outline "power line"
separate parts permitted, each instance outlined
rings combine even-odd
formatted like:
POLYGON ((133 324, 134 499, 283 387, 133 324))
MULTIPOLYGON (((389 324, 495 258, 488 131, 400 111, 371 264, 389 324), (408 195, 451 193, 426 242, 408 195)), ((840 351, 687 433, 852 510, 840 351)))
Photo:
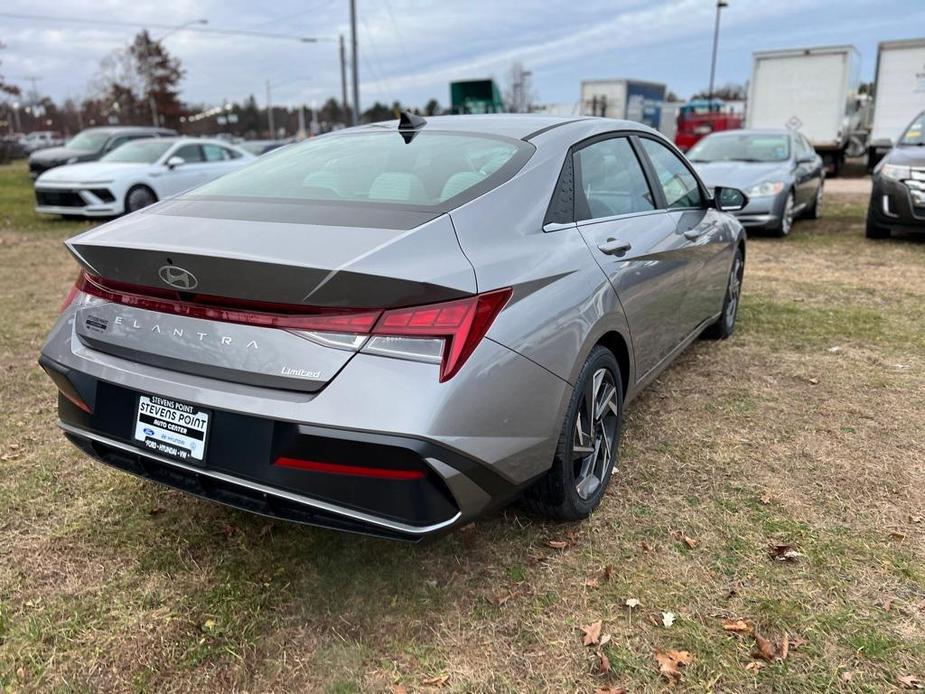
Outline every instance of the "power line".
POLYGON ((102 25, 173 30, 179 30, 198 33, 246 36, 300 41, 304 43, 315 43, 325 41, 337 42, 336 37, 308 37, 279 33, 264 32, 242 29, 224 29, 200 26, 191 26, 144 22, 137 22, 56 16, 37 15, 17 13, 0 12, 0 17, 48 22, 86 24, 98 26, 102 25))

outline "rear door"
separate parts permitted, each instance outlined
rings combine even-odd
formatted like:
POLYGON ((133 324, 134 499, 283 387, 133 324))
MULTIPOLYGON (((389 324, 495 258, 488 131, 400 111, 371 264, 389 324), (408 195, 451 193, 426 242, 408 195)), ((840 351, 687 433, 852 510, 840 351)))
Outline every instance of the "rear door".
POLYGON ((574 153, 575 193, 575 217, 580 231, 598 264, 608 276, 622 304, 629 325, 635 353, 638 377, 642 378, 672 350, 679 338, 678 314, 686 287, 684 250, 685 239, 676 232, 676 223, 664 209, 661 194, 650 185, 640 159, 637 141, 630 136, 616 135, 597 138, 582 144, 574 153))
POLYGON ((640 141, 646 160, 658 182, 673 229, 677 255, 685 270, 684 281, 685 286, 680 304, 675 340, 678 344, 705 321, 720 313, 729 272, 731 237, 723 222, 723 216, 710 203, 701 184, 688 163, 681 156, 661 142, 653 138, 641 137, 640 141))

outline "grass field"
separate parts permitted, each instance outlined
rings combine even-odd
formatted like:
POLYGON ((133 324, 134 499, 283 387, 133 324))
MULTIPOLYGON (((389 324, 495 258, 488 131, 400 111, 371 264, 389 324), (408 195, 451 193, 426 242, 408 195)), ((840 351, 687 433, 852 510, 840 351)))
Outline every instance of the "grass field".
POLYGON ((427 546, 408 546, 271 522, 153 486, 89 461, 70 447, 55 427, 55 390, 36 364, 37 352, 76 271, 59 242, 82 225, 37 219, 30 211, 28 180, 21 167, 0 169, 0 670, 0 691, 110 691, 531 692, 658 691, 671 684, 660 674, 655 651, 688 651, 692 661, 680 670, 679 688, 695 690, 807 692, 891 690, 925 679, 925 240, 869 241, 863 239, 864 198, 830 195, 823 220, 798 223, 790 239, 750 238, 740 324, 732 340, 696 344, 629 408, 620 471, 595 517, 579 525, 546 524, 513 508, 427 546), (755 635, 724 630, 724 621, 742 619, 780 649, 786 635, 786 658, 771 663, 754 657, 755 635), (599 620, 606 645, 582 646, 583 628, 599 620), (770 558, 769 545, 791 545, 800 556, 785 562, 770 558))

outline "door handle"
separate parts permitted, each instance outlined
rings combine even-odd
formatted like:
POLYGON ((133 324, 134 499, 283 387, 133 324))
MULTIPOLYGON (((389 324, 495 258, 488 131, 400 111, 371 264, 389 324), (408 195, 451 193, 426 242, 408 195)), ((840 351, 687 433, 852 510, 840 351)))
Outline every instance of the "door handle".
POLYGON ((631 244, 627 241, 612 238, 608 238, 604 243, 598 245, 598 249, 604 254, 621 256, 631 249, 631 244))
POLYGON ((705 231, 696 227, 683 232, 684 237, 689 240, 694 240, 700 237, 705 231))

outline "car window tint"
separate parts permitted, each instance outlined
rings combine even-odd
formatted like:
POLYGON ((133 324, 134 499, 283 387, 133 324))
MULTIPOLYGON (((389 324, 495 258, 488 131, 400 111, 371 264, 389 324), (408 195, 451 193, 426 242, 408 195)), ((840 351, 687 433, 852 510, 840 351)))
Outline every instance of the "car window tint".
POLYGON ((662 144, 650 139, 642 138, 641 142, 650 159, 663 191, 669 208, 701 207, 703 202, 696 179, 679 157, 662 144))
POLYGON ((645 178, 642 168, 628 140, 622 137, 608 139, 594 143, 577 151, 575 155, 575 161, 580 183, 579 199, 576 208, 576 221, 655 210, 654 200, 645 178))
POLYGON ((194 163, 204 161, 201 146, 197 144, 188 144, 179 148, 172 156, 179 156, 187 163, 194 163))
POLYGON ((206 161, 211 162, 223 161, 231 158, 228 154, 228 150, 225 148, 218 145, 210 144, 203 144, 202 148, 204 155, 206 161))

